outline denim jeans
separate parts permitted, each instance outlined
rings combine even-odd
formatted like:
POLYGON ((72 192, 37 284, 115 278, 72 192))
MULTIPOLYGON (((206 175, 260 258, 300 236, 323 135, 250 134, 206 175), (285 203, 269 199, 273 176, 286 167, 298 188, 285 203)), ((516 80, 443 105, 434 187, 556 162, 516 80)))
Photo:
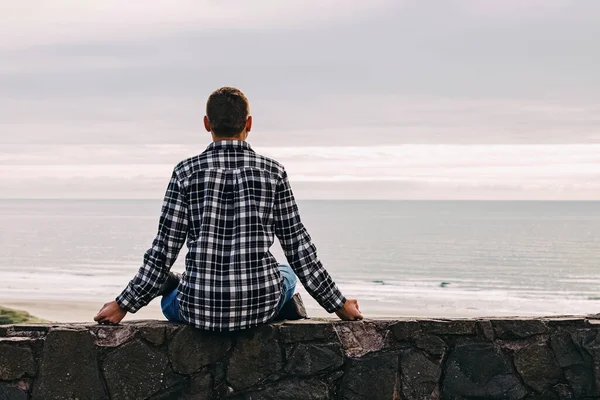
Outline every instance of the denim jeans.
MULTIPOLYGON (((283 278, 283 290, 282 297, 278 306, 278 313, 280 312, 284 304, 293 297, 297 281, 297 277, 290 266, 283 264, 279 266, 281 274, 283 278)), ((173 291, 162 297, 161 304, 163 314, 168 321, 175 322, 185 322, 180 318, 179 307, 179 302, 177 296, 178 290, 176 287, 173 291)))

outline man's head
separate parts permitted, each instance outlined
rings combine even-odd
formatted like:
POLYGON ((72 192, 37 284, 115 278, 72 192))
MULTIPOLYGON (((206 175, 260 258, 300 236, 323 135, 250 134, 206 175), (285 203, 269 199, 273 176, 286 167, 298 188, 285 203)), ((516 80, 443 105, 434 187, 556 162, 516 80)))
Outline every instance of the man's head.
POLYGON ((204 124, 207 131, 212 132, 214 139, 226 139, 228 138, 245 140, 249 131, 251 130, 252 118, 249 114, 249 103, 247 97, 238 89, 231 87, 222 87, 211 94, 208 99, 206 107, 206 115, 204 118, 204 124))

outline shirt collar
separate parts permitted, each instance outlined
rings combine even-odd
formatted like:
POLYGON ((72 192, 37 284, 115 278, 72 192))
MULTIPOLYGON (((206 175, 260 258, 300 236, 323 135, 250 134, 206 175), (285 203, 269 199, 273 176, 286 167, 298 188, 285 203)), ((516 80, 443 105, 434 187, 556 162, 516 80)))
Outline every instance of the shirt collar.
POLYGON ((250 144, 245 141, 237 140, 224 140, 220 141, 213 142, 207 147, 206 151, 213 151, 231 149, 241 149, 248 150, 252 151, 250 144))

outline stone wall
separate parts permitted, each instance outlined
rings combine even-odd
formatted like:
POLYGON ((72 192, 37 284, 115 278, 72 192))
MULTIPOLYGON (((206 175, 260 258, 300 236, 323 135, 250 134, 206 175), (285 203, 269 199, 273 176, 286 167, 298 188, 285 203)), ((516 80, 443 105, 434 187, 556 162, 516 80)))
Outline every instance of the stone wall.
POLYGON ((224 335, 208 334, 185 326, 155 321, 138 321, 113 327, 94 325, 24 325, 0 326, 0 399, 219 399, 394 399, 600 399, 600 320, 592 318, 565 317, 543 319, 411 320, 348 322, 310 320, 269 325, 249 331, 224 335))

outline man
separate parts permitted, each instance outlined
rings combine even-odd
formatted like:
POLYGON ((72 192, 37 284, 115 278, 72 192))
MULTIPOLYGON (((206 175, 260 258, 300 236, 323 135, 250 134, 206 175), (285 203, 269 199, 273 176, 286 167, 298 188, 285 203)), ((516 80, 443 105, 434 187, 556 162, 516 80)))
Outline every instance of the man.
POLYGON ((284 167, 275 161, 256 154, 246 141, 252 126, 248 100, 239 89, 224 87, 212 93, 208 99, 203 124, 214 140, 203 153, 183 161, 175 167, 166 192, 157 235, 150 249, 145 253, 143 266, 115 301, 105 304, 94 319, 100 323, 118 324, 128 312, 134 313, 159 295, 163 295, 162 308, 166 318, 171 321, 187 323, 201 329, 213 331, 230 331, 250 328, 274 320, 292 299, 297 275, 308 292, 330 313, 335 312, 342 320, 358 320, 363 318, 356 301, 343 296, 317 257, 316 249, 300 219, 297 206, 284 167), (186 272, 180 277, 169 271, 187 237, 186 272), (280 266, 269 251, 275 236, 279 239, 290 266, 280 266))

